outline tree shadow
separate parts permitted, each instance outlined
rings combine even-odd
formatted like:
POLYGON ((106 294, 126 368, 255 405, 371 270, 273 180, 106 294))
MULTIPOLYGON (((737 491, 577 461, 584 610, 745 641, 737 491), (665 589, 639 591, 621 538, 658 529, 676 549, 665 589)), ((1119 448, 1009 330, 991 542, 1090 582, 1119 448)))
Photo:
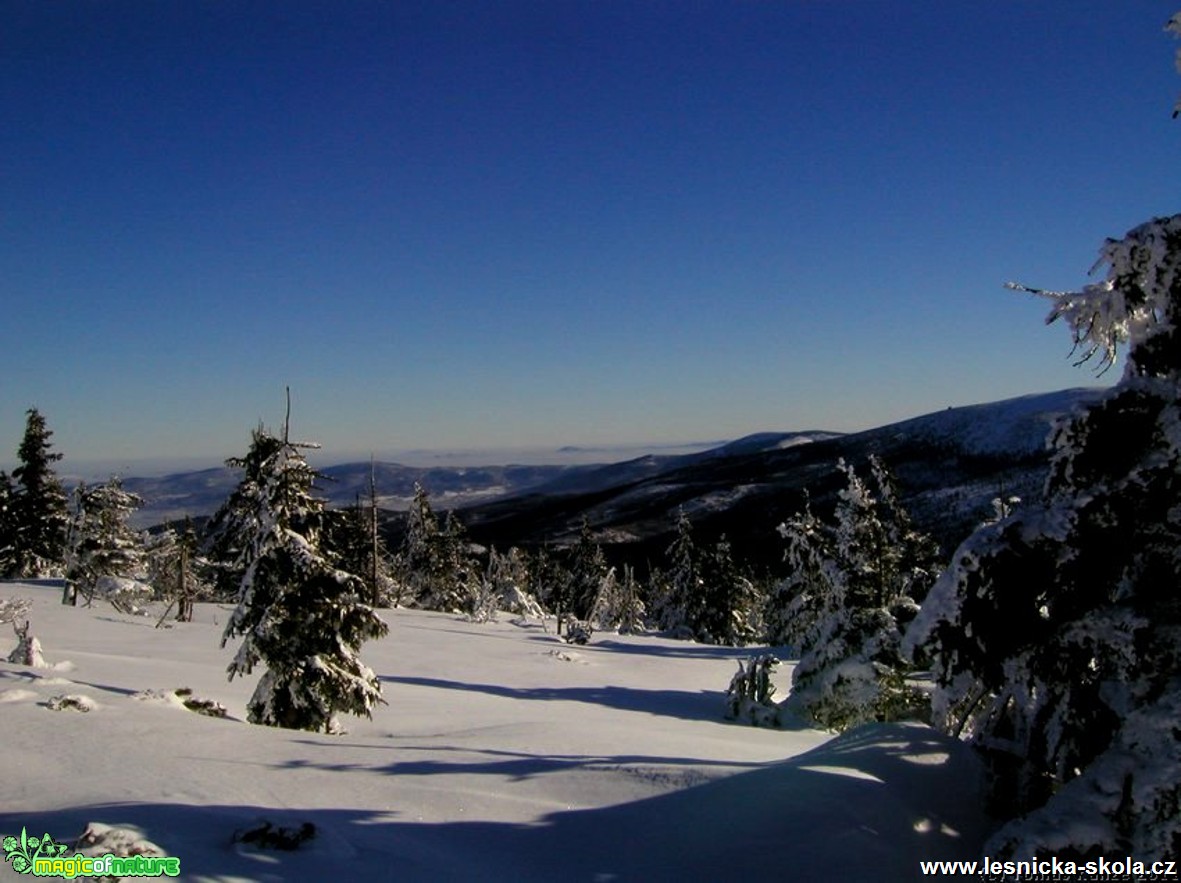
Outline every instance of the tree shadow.
POLYGON ((724 691, 651 690, 608 685, 585 687, 543 687, 519 688, 493 684, 472 683, 435 678, 385 675, 380 678, 383 683, 387 683, 465 692, 476 692, 507 699, 549 702, 570 702, 589 703, 624 711, 729 725, 723 718, 724 691))
MULTIPOLYGON (((322 763, 303 758, 290 760, 276 766, 284 770, 313 768, 333 772, 374 772, 387 775, 417 777, 437 775, 493 775, 514 783, 550 774, 583 771, 616 771, 622 769, 638 770, 662 780, 710 779, 710 774, 693 772, 707 768, 748 770, 766 764, 753 761, 730 761, 687 757, 634 754, 620 755, 547 754, 495 749, 432 745, 399 745, 398 752, 422 752, 437 756, 441 753, 452 753, 465 759, 441 760, 436 757, 419 760, 401 760, 378 766, 362 763, 322 763)), ((351 744, 352 748, 369 748, 384 752, 390 750, 382 746, 351 744)), ((297 740, 305 744, 320 744, 297 740)))
POLYGON ((637 643, 621 641, 615 638, 606 637, 601 639, 594 639, 586 648, 603 650, 615 653, 639 655, 661 658, 689 658, 731 660, 746 659, 752 656, 771 653, 783 661, 792 657, 788 648, 759 645, 738 646, 703 644, 688 641, 672 644, 651 642, 637 643))

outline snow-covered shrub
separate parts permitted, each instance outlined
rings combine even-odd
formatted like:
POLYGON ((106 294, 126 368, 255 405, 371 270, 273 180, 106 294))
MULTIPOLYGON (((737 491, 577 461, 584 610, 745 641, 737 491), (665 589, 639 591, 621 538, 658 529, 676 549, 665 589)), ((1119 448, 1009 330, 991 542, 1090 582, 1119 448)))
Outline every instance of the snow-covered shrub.
POLYGON ((534 618, 540 621, 544 619, 544 612, 535 598, 524 587, 528 580, 527 568, 519 550, 513 547, 506 555, 500 555, 493 547, 489 553, 489 561, 483 577, 479 582, 469 619, 476 622, 495 621, 498 611, 512 614, 520 620, 534 618))
POLYGON ((936 658, 938 720, 950 731, 969 738, 989 761, 995 808, 1024 817, 998 833, 993 854, 1072 853, 1135 854, 1138 859, 1175 857, 1181 845, 1179 713, 1181 709, 1181 450, 1181 215, 1150 221, 1102 248, 1101 263, 1109 267, 1105 281, 1072 293, 1041 293, 1054 301, 1049 321, 1064 320, 1084 360, 1097 355, 1104 369, 1114 364, 1118 345, 1128 345, 1125 373, 1103 398, 1060 423, 1051 435, 1053 455, 1044 497, 977 531, 957 549, 950 570, 938 581, 908 637, 908 646, 925 646, 936 658))
POLYGON ((739 659, 738 670, 732 678, 727 693, 725 717, 729 719, 748 722, 755 726, 775 727, 779 726, 779 707, 773 699, 775 688, 770 679, 780 660, 771 654, 763 654, 751 658, 746 665, 739 659))
POLYGON ((568 643, 582 645, 586 645, 590 640, 593 634, 593 628, 589 622, 568 617, 566 621, 566 626, 564 640, 568 643))
POLYGON ((94 582, 90 595, 107 601, 121 613, 136 614, 141 612, 139 605, 150 602, 156 590, 149 584, 129 577, 109 576, 100 576, 94 582))
POLYGON ((220 718, 225 718, 229 712, 224 705, 216 701, 196 696, 191 688, 182 687, 171 690, 159 690, 149 689, 132 694, 132 698, 139 700, 180 707, 201 715, 220 718))
POLYGON ((8 663, 40 668, 44 668, 48 666, 43 656, 40 641, 35 635, 30 634, 30 624, 27 620, 13 619, 13 627, 18 639, 17 647, 10 654, 7 659, 8 663))

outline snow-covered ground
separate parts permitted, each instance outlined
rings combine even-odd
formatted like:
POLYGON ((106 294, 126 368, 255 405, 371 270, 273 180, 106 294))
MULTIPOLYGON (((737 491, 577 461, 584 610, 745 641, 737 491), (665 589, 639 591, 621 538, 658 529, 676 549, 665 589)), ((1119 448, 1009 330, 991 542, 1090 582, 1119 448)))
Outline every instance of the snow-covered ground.
MULTIPOLYGON (((653 638, 600 634, 586 647, 570 647, 536 624, 473 624, 449 615, 405 610, 383 611, 391 634, 364 647, 363 658, 380 676, 387 702, 371 720, 343 718, 348 734, 336 736, 258 727, 243 722, 254 679, 225 681, 233 646, 218 646, 229 607, 198 604, 195 622, 157 629, 154 618, 121 615, 109 606, 63 608, 57 588, 0 584, 0 598, 30 597, 32 626, 50 669, 0 663, 0 835, 47 834, 71 842, 92 822, 133 829, 181 862, 181 879, 230 881, 387 880, 885 880, 920 879, 919 859, 977 858, 987 827, 977 789, 977 768, 963 747, 919 725, 874 725, 837 737, 803 727, 766 731, 722 720, 724 689, 745 651, 653 638), (293 830, 312 822, 317 836, 296 851, 260 850, 233 840, 263 820, 293 830), (180 686, 227 706, 226 719, 202 716, 165 697, 180 686), (86 697, 93 710, 49 710, 48 700, 64 694, 86 697)), ((2 625, 0 660, 17 644, 9 625, 2 625)), ((791 666, 779 669, 779 697, 786 695, 791 666)), ((21 879, 6 863, 0 863, 0 879, 21 879)))

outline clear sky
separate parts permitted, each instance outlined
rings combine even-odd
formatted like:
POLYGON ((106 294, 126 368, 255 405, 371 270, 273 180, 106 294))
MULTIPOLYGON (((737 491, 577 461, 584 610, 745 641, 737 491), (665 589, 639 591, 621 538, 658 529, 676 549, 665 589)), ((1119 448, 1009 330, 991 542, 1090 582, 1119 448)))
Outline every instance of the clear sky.
POLYGON ((211 464, 244 451, 253 426, 282 424, 285 385, 293 387, 293 434, 324 443, 326 454, 727 439, 762 430, 867 428, 940 408, 1101 381, 1071 364, 1066 329, 1042 325, 1047 304, 1002 289, 1008 279, 1056 289, 1082 286, 1103 239, 1179 207, 1175 173, 1181 121, 1169 118, 1181 85, 1165 23, 1177 2, 900 0, 415 2, 7 1, 0 30, 0 467, 12 463, 30 405, 42 410, 67 461, 207 458, 211 464))

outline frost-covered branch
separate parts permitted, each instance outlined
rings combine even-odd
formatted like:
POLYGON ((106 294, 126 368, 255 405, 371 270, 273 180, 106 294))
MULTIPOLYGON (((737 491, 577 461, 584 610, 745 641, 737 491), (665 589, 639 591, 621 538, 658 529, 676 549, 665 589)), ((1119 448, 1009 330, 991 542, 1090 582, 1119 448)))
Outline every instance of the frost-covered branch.
MULTIPOLYGON (((1076 364, 1082 364, 1099 354, 1101 374, 1115 363, 1120 347, 1127 346, 1130 351, 1142 346, 1153 336, 1171 330, 1171 303, 1181 268, 1181 216, 1155 219, 1134 229, 1123 239, 1106 241, 1092 272, 1103 266, 1108 266, 1107 279, 1076 292, 1052 291, 1010 282, 1005 287, 1049 299, 1054 303, 1046 321, 1048 325, 1061 319, 1070 327, 1074 345, 1071 353, 1081 350, 1083 354, 1076 364)), ((1128 370, 1139 370, 1133 363, 1128 370)))

